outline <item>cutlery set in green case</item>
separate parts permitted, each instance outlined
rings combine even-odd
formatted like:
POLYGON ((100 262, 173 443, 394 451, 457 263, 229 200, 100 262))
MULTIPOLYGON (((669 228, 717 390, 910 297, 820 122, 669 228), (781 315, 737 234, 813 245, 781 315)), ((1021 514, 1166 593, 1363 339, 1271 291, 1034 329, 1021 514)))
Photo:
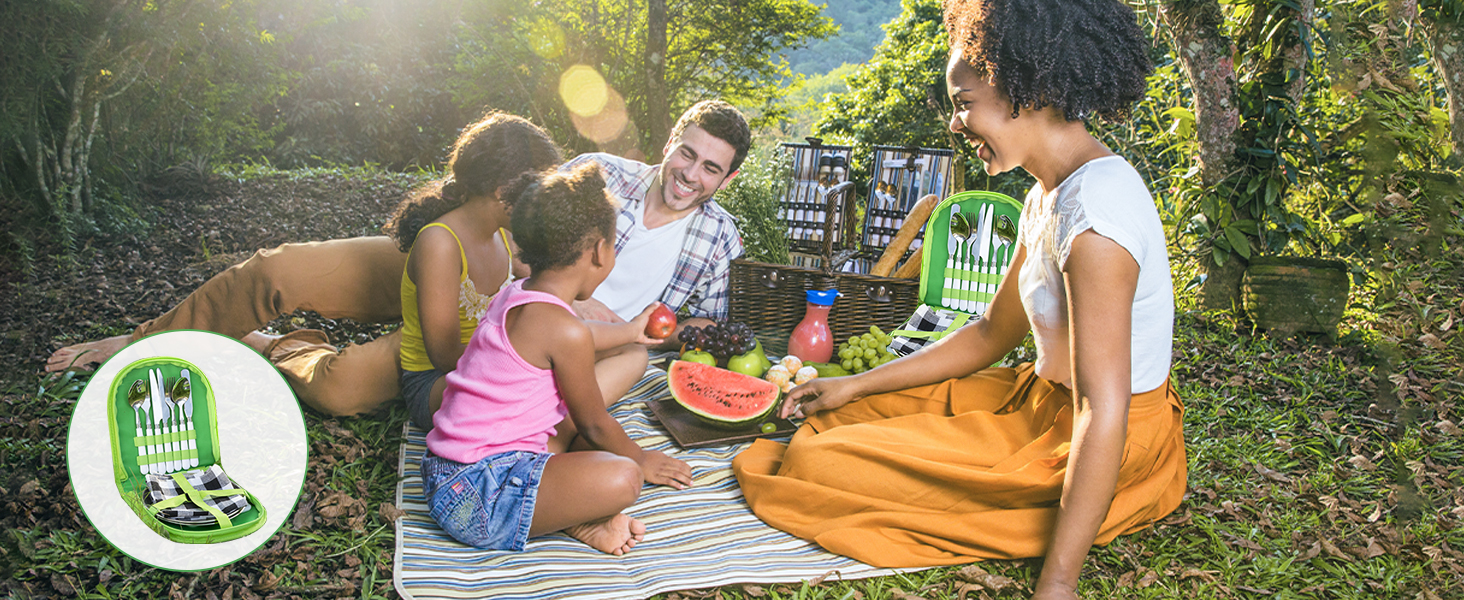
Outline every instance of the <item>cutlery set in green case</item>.
POLYGON ((955 194, 942 200, 933 211, 926 226, 919 297, 924 304, 953 310, 972 315, 982 315, 994 297, 997 287, 1016 252, 1015 240, 1022 204, 1003 194, 985 191, 968 191, 955 194))
POLYGON ((224 472, 220 450, 213 387, 198 368, 184 360, 168 357, 142 359, 125 366, 109 387, 108 414, 114 475, 122 498, 148 527, 169 540, 182 543, 210 544, 240 538, 260 528, 266 520, 266 510, 252 494, 234 484, 224 472))

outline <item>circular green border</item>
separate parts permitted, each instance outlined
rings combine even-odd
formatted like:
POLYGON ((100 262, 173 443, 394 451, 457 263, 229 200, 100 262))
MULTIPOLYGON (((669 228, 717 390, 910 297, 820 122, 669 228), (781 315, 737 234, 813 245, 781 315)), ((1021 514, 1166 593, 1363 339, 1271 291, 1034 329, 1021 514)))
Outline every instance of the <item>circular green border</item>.
MULTIPOLYGON (((297 395, 297 410, 305 437, 305 467, 302 471, 297 495, 289 510, 282 513, 279 523, 257 546, 234 559, 214 566, 195 569, 179 569, 161 566, 132 555, 110 540, 86 511, 86 507, 76 494, 76 484, 69 446, 72 426, 76 423, 76 413, 81 405, 79 400, 74 408, 67 429, 67 442, 65 450, 67 462, 68 478, 72 488, 72 495, 89 523, 100 537, 116 550, 135 561, 149 567, 172 572, 184 573, 208 571, 233 564, 255 553, 282 529, 297 506, 305 490, 305 485, 309 470, 310 454, 309 433, 303 410, 299 406, 297 395)), ((233 342, 264 360, 276 377, 295 395, 292 388, 282 375, 262 354, 235 338, 212 331, 193 329, 181 329, 161 332, 130 342, 92 370, 93 375, 82 392, 83 397, 95 381, 95 374, 102 371, 103 367, 128 348, 151 337, 176 332, 194 332, 210 334, 233 342)), ((170 540, 163 538, 168 543, 186 545, 170 540)), ((103 385, 110 386, 110 382, 103 385)))

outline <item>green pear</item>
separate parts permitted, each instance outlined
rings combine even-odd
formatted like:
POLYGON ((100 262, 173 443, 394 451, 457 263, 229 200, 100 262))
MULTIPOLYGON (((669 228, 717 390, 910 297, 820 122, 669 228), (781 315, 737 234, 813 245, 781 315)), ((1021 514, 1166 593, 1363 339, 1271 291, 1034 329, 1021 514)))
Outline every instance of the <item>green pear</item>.
POLYGON ((755 348, 750 353, 756 355, 763 364, 763 368, 764 372, 772 366, 772 361, 767 356, 766 352, 764 351, 760 341, 755 339, 755 348))

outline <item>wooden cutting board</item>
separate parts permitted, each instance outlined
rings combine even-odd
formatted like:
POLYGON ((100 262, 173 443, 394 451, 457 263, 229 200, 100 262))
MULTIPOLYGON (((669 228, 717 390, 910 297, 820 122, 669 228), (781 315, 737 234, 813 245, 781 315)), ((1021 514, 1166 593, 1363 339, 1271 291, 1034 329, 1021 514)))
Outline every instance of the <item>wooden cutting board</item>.
POLYGON ((787 436, 796 430, 797 426, 788 420, 774 417, 768 421, 776 424, 776 430, 766 433, 761 431, 762 422, 735 429, 719 428, 706 424, 681 406, 672 399, 658 399, 647 401, 651 411, 681 447, 688 449, 731 444, 763 437, 787 436))

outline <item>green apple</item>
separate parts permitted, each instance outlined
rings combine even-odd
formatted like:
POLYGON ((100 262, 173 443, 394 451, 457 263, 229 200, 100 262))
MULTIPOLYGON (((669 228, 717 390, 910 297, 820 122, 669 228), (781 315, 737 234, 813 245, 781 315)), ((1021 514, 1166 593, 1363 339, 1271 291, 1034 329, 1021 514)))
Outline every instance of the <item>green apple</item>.
POLYGON ((769 365, 764 364, 767 360, 765 356, 761 354, 759 350, 755 349, 747 353, 735 356, 729 359, 728 366, 729 370, 739 373, 756 377, 761 377, 767 369, 769 365))
POLYGON ((709 352, 697 350, 692 350, 681 353, 680 360, 694 362, 711 366, 716 366, 717 362, 716 358, 709 352))

